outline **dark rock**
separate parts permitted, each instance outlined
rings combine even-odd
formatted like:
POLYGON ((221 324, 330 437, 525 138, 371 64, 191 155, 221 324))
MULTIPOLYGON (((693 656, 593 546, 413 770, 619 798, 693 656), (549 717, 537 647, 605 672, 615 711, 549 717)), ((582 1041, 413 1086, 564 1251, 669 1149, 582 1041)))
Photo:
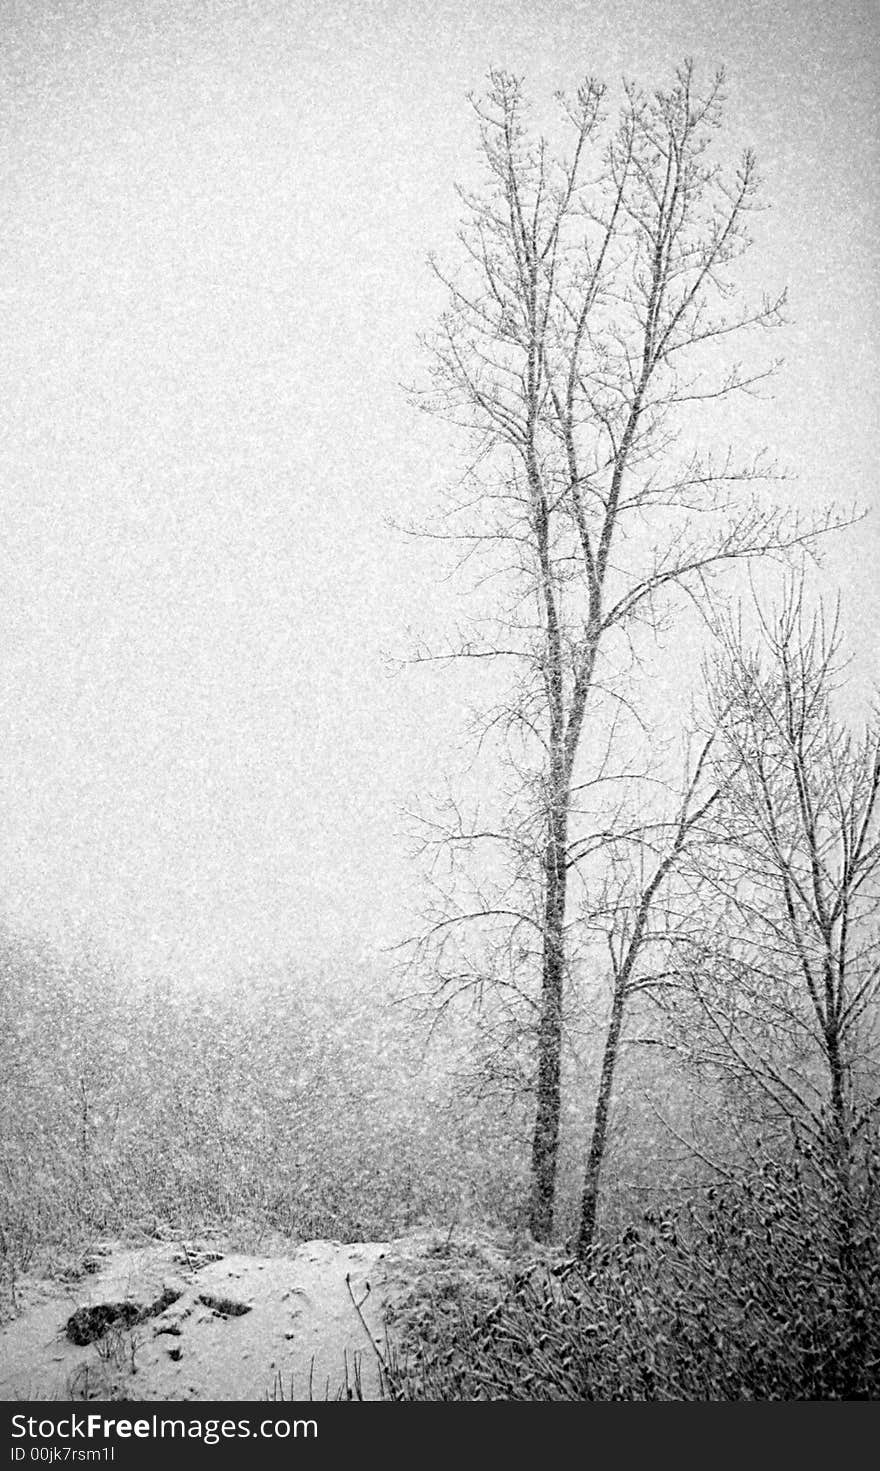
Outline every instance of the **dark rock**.
POLYGON ((166 1287, 158 1299, 148 1304, 126 1301, 106 1303, 80 1308, 68 1319, 65 1330, 68 1339, 78 1346, 88 1345, 104 1335, 111 1327, 117 1325, 127 1328, 156 1316, 177 1301, 181 1294, 179 1290, 166 1287))
POLYGON ((251 1311, 251 1306, 225 1297, 208 1294, 200 1294, 198 1300, 217 1314, 224 1317, 241 1316, 251 1311))
POLYGON ((85 1346, 97 1340, 115 1323, 127 1327, 137 1322, 142 1309, 138 1304, 131 1302, 105 1303, 79 1309, 67 1320, 66 1333, 69 1340, 79 1346, 85 1346))

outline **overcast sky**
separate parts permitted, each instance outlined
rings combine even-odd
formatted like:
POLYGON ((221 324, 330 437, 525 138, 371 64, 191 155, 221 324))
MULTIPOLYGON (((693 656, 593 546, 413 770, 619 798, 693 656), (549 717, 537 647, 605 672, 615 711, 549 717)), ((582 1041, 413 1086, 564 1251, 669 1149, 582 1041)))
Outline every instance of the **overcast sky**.
POLYGON ((685 53, 707 74, 722 62, 728 69, 730 159, 747 143, 756 147, 772 210, 760 220, 757 268, 771 290, 789 284, 791 308, 778 391, 750 423, 798 476, 805 503, 857 499, 875 514, 830 550, 826 586, 840 585, 863 680, 880 631, 878 502, 880 150, 880 8, 876 0, 699 1, 388 0, 0 0, 0 293, 0 903, 5 914, 69 947, 86 937, 140 968, 216 977, 283 954, 331 965, 405 933, 416 893, 397 809, 438 772, 461 724, 455 683, 422 673, 389 678, 382 653, 406 648, 406 624, 436 624, 451 608, 428 554, 389 529, 387 519, 424 511, 456 461, 449 431, 413 414, 399 386, 418 372, 417 332, 429 329, 440 305, 424 257, 452 252, 458 208, 452 184, 474 170, 476 134, 466 98, 495 63, 525 74, 540 104, 587 73, 662 85, 685 53))

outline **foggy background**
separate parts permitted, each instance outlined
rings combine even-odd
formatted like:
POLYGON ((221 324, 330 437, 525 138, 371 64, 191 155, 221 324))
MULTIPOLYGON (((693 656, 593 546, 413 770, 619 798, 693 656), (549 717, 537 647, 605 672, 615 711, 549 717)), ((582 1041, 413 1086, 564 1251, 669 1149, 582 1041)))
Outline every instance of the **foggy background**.
POLYGON ((439 782, 461 735, 464 689, 457 675, 395 670, 415 631, 448 628, 460 604, 431 547, 409 541, 388 524, 425 514, 464 461, 455 432, 409 408, 402 386, 420 373, 419 331, 429 331, 442 304, 425 255, 451 258, 459 209, 452 185, 475 175, 478 137, 466 96, 495 64, 523 74, 538 105, 591 72, 617 89, 622 74, 650 87, 669 83, 676 61, 692 53, 702 79, 723 62, 728 74, 724 157, 754 145, 766 188, 749 278, 772 293, 788 283, 790 324, 771 346, 787 359, 772 396, 730 422, 734 443, 765 442, 794 475, 805 508, 855 501, 875 514, 827 546, 824 586, 841 593, 857 688, 874 673, 880 606, 877 503, 880 10, 874 0, 791 3, 557 3, 308 4, 295 0, 3 0, 0 4, 0 335, 0 505, 0 913, 68 950, 88 943, 138 972, 217 980, 290 955, 307 964, 380 963, 381 948, 411 930, 420 895, 399 809, 439 782))

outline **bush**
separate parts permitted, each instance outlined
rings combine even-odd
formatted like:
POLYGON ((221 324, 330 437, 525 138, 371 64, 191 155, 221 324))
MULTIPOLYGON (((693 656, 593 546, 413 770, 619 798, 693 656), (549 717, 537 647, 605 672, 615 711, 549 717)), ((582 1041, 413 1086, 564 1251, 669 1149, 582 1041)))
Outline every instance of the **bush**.
POLYGON ((388 1393, 402 1400, 759 1400, 876 1398, 880 1384, 880 1159, 874 1150, 860 1160, 845 1202, 830 1175, 811 1152, 797 1147, 785 1163, 767 1158, 749 1179, 705 1192, 698 1202, 668 1218, 647 1217, 612 1243, 595 1249, 587 1262, 543 1263, 517 1276, 507 1294, 489 1310, 476 1301, 461 1302, 456 1323, 439 1340, 404 1346, 404 1356, 389 1365, 388 1393))

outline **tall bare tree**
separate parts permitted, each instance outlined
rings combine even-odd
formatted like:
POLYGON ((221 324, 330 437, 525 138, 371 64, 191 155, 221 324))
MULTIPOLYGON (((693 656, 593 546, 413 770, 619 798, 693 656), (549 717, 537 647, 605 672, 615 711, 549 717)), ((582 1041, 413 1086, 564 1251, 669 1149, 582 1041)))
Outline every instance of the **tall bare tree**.
MULTIPOLYGON (((780 325, 783 297, 748 302, 737 286, 737 263, 750 246, 749 223, 760 188, 751 152, 728 173, 711 156, 723 112, 722 75, 701 91, 687 62, 667 89, 647 95, 627 84, 616 125, 605 123, 605 87, 590 78, 561 107, 558 144, 529 133, 522 81, 502 71, 491 72, 486 97, 475 101, 486 184, 463 194, 459 265, 435 268, 449 304, 429 344, 431 377, 420 402, 471 432, 474 462, 431 534, 457 541, 482 590, 469 631, 446 649, 424 648, 421 657, 511 661, 517 671, 487 723, 502 734, 515 775, 502 817, 488 825, 453 806, 432 835, 456 847, 475 873, 487 844, 496 850, 467 903, 448 898, 423 938, 444 951, 436 967, 440 993, 490 981, 521 994, 534 965, 536 1062, 530 1226, 540 1240, 552 1233, 560 1126, 562 1041, 572 936, 570 886, 586 837, 578 794, 610 776, 609 760, 624 748, 602 706, 632 698, 626 671, 631 651, 675 606, 675 593, 700 597, 715 574, 739 561, 811 544, 825 525, 805 524, 765 497, 774 472, 762 454, 738 457, 711 428, 717 408, 758 388, 775 364, 742 367, 736 342, 780 325), (497 942, 489 965, 464 961, 468 943, 449 939, 464 926, 489 925, 497 942)), ((626 956, 618 978, 625 991, 626 956)))

